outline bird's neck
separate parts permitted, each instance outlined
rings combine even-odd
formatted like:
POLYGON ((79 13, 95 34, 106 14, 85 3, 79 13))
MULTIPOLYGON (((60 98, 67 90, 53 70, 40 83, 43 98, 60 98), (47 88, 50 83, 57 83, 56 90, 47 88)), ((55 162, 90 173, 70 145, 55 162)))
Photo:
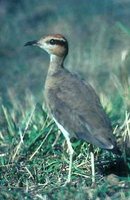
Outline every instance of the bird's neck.
POLYGON ((56 73, 62 68, 63 68, 64 57, 62 57, 54 55, 50 55, 50 62, 48 71, 48 75, 52 75, 56 73))

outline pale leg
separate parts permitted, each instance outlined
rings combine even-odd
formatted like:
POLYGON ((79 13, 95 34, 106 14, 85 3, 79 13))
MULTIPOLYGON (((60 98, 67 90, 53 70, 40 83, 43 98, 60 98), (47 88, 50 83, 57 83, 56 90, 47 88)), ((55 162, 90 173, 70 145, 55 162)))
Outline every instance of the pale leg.
POLYGON ((70 156, 69 159, 69 170, 68 177, 66 182, 69 183, 71 180, 71 175, 72 167, 73 155, 74 151, 71 144, 69 136, 70 134, 66 131, 62 125, 58 123, 58 121, 54 118, 53 118, 59 129, 60 129, 64 136, 66 140, 68 146, 69 156, 70 156))
POLYGON ((94 154, 91 150, 90 154, 91 158, 91 165, 92 179, 92 184, 96 183, 95 182, 95 167, 94 158, 94 154))
POLYGON ((66 138, 67 143, 69 152, 69 157, 70 155, 69 160, 69 171, 67 181, 68 184, 71 180, 71 178, 72 166, 73 156, 74 150, 73 149, 69 138, 66 138))

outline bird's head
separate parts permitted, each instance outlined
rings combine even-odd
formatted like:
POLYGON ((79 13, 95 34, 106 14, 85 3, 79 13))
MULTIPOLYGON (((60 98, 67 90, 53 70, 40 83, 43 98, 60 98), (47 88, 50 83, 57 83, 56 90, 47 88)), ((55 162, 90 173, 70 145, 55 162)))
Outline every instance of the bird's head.
POLYGON ((25 44, 25 46, 31 45, 33 46, 37 46, 43 49, 51 55, 55 55, 61 57, 65 57, 67 55, 68 51, 68 43, 66 39, 63 35, 59 34, 55 34, 53 35, 49 35, 45 37, 43 37, 39 40, 30 41, 25 44))

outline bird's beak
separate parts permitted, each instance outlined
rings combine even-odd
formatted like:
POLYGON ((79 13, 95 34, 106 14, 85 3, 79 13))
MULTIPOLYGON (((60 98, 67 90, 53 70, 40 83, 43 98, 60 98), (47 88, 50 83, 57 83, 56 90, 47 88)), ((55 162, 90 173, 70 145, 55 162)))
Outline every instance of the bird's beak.
POLYGON ((26 45, 23 46, 37 46, 38 45, 38 41, 36 40, 32 41, 30 41, 24 44, 26 45))

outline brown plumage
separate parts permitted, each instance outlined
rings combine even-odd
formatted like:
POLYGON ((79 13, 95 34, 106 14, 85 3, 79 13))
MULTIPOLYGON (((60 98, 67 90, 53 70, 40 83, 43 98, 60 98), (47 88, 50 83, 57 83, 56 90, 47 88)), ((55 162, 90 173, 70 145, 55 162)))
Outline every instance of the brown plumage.
MULTIPOLYGON (((54 120, 63 133, 67 141, 70 150, 70 154, 73 154, 73 152, 69 138, 74 137, 84 140, 97 146, 101 148, 108 149, 113 150, 111 149, 116 149, 116 145, 115 138, 112 132, 112 129, 110 121, 107 116, 102 107, 99 99, 93 88, 89 84, 82 81, 75 75, 71 74, 68 70, 64 68, 63 63, 66 56, 68 52, 68 43, 64 36, 58 34, 50 35, 46 37, 42 38, 38 41, 34 41, 26 43, 26 45, 34 45, 38 46, 42 48, 50 54, 50 64, 45 84, 45 97, 49 112, 50 112, 54 120)), ((71 168, 70 173, 68 178, 70 182, 71 168)), ((71 155, 70 160, 72 160, 72 155, 71 155)))
POLYGON ((76 137, 87 141, 99 147, 106 149, 113 149, 115 145, 115 138, 113 134, 112 135, 112 130, 110 122, 101 105, 98 97, 92 87, 88 84, 86 84, 75 76, 63 68, 60 68, 58 72, 52 75, 48 75, 45 86, 45 96, 48 107, 50 112, 53 116, 67 131, 70 135, 70 137, 76 137))

